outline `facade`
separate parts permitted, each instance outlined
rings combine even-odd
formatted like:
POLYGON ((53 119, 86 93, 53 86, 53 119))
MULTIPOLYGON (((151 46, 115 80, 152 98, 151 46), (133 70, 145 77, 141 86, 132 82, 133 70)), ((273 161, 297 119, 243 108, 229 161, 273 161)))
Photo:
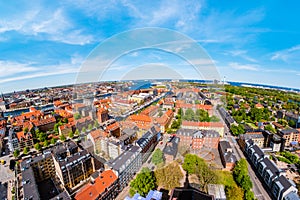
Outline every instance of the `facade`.
POLYGON ((114 173, 118 176, 119 190, 120 191, 122 191, 129 183, 133 178, 135 174, 139 171, 142 165, 141 149, 137 146, 132 146, 129 148, 118 157, 116 159, 112 160, 107 163, 107 167, 114 171, 114 173))
POLYGON ((229 142, 224 140, 219 142, 219 151, 221 159, 224 169, 225 170, 229 170, 229 171, 233 169, 237 160, 235 155, 234 154, 231 146, 229 142))
POLYGON ((264 148, 265 138, 262 133, 257 133, 251 134, 253 133, 245 133, 247 134, 242 134, 238 136, 238 142, 242 150, 245 149, 246 141, 250 139, 261 148, 264 148))
POLYGON ((219 107, 218 110, 221 116, 225 122, 228 127, 232 126, 230 125, 234 125, 238 124, 236 122, 230 114, 226 111, 224 107, 219 107))
POLYGON ((82 188, 77 192, 74 198, 76 200, 110 200, 115 199, 118 194, 118 180, 117 182, 118 177, 116 176, 112 170, 107 170, 101 173, 97 172, 95 172, 94 176, 92 176, 90 182, 82 188))
POLYGON ((298 144, 300 132, 296 129, 285 129, 283 130, 279 130, 278 135, 284 139, 285 139, 285 147, 289 147, 289 146, 298 144))
POLYGON ((220 137, 223 137, 224 135, 224 125, 220 122, 200 122, 186 121, 182 121, 182 123, 181 127, 187 129, 204 130, 213 130, 219 133, 220 137))
POLYGON ((248 140, 246 143, 245 153, 253 166, 260 176, 261 179, 265 184, 267 188, 271 192, 273 199, 280 200, 285 200, 290 199, 287 197, 296 197, 293 199, 299 199, 299 196, 297 194, 298 191, 295 184, 292 180, 288 180, 285 175, 285 172, 279 169, 274 162, 269 159, 267 155, 265 155, 263 151, 255 144, 254 144, 252 140, 248 140))
POLYGON ((200 149, 204 146, 206 146, 212 148, 218 148, 219 140, 220 140, 220 136, 218 132, 211 130, 202 130, 186 129, 182 128, 177 131, 176 136, 180 138, 180 145, 190 147, 193 149, 200 149))
POLYGON ((176 158, 178 150, 179 142, 180 142, 180 138, 178 137, 173 136, 173 138, 172 136, 168 142, 167 142, 165 147, 164 147, 163 151, 166 161, 166 163, 168 163, 172 162, 176 158))
POLYGON ((26 133, 23 132, 25 131, 21 131, 16 133, 14 129, 12 127, 9 131, 8 142, 9 148, 11 152, 13 152, 17 149, 21 151, 26 147, 31 148, 33 147, 33 138, 31 133, 30 132, 26 133))
POLYGON ((55 147, 54 146, 53 153, 53 157, 55 169, 56 173, 63 185, 67 188, 71 190, 82 181, 87 179, 95 171, 94 167, 94 163, 93 159, 87 150, 81 150, 74 142, 70 141, 55 147))
POLYGON ((140 147, 142 150, 141 152, 142 156, 142 160, 143 164, 149 157, 153 151, 159 140, 161 136, 160 134, 160 130, 157 127, 153 126, 150 130, 145 133, 141 138, 136 141, 136 145, 140 147))

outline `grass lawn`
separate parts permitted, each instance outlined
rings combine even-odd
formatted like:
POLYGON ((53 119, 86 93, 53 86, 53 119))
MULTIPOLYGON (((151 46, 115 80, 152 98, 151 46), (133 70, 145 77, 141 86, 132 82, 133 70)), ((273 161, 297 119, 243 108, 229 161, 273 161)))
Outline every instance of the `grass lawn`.
POLYGON ((247 123, 247 126, 248 124, 251 128, 256 129, 258 128, 255 124, 251 123, 247 123))
POLYGON ((227 186, 237 186, 236 182, 234 181, 233 176, 231 172, 218 170, 216 172, 219 178, 218 183, 218 184, 222 184, 226 187, 227 186))

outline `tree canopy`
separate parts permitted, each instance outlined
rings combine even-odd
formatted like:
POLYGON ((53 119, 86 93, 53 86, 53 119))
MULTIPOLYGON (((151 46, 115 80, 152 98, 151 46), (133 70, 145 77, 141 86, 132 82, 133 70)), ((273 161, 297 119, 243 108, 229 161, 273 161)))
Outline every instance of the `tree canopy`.
POLYGON ((152 172, 147 168, 143 168, 142 170, 130 184, 130 194, 132 197, 135 193, 139 193, 141 196, 145 197, 151 189, 152 190, 156 188, 156 180, 153 172, 152 172))
POLYGON ((180 185, 180 181, 184 176, 179 166, 176 162, 173 162, 168 165, 162 168, 157 169, 154 173, 157 181, 157 185, 158 185, 168 190, 170 190, 176 187, 179 187, 180 185))
POLYGON ((164 155, 161 149, 156 149, 153 154, 151 160, 153 164, 157 165, 164 162, 164 155))

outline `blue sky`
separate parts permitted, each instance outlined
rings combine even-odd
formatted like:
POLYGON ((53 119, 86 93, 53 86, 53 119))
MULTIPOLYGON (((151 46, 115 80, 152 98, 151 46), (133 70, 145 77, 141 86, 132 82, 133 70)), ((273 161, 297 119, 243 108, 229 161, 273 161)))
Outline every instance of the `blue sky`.
MULTIPOLYGON (((174 30, 184 34, 198 42, 206 51, 213 61, 221 77, 225 76, 227 80, 266 84, 300 88, 300 21, 299 2, 295 0, 286 2, 273 0, 263 1, 204 1, 172 1, 168 0, 162 1, 94 1, 90 0, 62 1, 8 1, 0 0, 0 92, 8 92, 32 88, 74 83, 81 65, 95 48, 105 40, 121 32, 137 28, 152 27, 159 27, 174 30)), ((132 77, 127 73, 134 68, 146 69, 150 65, 162 69, 172 68, 184 78, 200 78, 190 71, 188 64, 173 55, 155 50, 142 50, 125 55, 111 65, 111 69, 104 79, 120 79, 120 77, 132 77)))

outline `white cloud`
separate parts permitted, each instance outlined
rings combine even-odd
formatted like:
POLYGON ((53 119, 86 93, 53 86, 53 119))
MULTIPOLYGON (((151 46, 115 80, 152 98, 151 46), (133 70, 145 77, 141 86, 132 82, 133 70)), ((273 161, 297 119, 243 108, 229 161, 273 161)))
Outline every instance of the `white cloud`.
POLYGON ((279 51, 273 53, 270 59, 273 61, 278 60, 285 61, 283 62, 290 63, 300 63, 300 45, 297 45, 290 48, 279 51))
POLYGON ((241 70, 255 71, 259 71, 260 70, 258 65, 248 64, 249 65, 245 64, 241 64, 234 62, 233 63, 229 63, 229 66, 234 69, 241 70))
POLYGON ((0 59, 0 77, 5 77, 10 76, 21 73, 30 72, 34 72, 39 70, 39 68, 35 67, 33 67, 27 64, 19 63, 11 61, 1 61, 0 59))
POLYGON ((230 54, 235 57, 240 57, 248 61, 256 63, 257 62, 258 62, 257 60, 253 58, 248 55, 248 51, 244 50, 232 50, 234 51, 229 51, 230 54))

